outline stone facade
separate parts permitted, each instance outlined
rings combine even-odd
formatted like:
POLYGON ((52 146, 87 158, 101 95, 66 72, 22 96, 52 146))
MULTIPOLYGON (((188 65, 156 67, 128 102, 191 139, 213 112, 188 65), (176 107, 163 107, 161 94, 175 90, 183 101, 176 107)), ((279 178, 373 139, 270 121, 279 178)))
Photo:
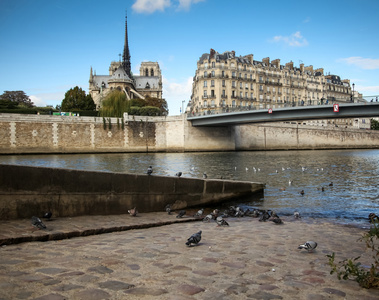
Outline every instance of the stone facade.
MULTIPOLYGON (((354 92, 348 79, 341 80, 338 75, 325 75, 322 68, 315 69, 311 66, 305 66, 301 63, 299 69, 291 62, 281 65, 279 58, 272 61, 268 57, 260 61, 254 60, 253 54, 237 57, 234 51, 225 52, 221 54, 212 49, 209 53, 203 54, 197 62, 197 69, 193 81, 190 108, 190 112, 196 114, 204 114, 225 112, 237 110, 264 109, 303 105, 316 105, 364 101, 361 94, 354 92)), ((355 124, 355 120, 350 120, 355 124)))
POLYGON ((158 62, 142 62, 140 68, 140 75, 138 76, 133 75, 131 71, 131 64, 128 44, 127 21, 125 21, 125 41, 122 61, 112 61, 109 68, 109 75, 96 75, 91 68, 89 82, 89 93, 94 101, 97 109, 101 108, 103 99, 112 91, 116 89, 124 92, 128 100, 135 98, 141 98, 150 97, 162 99, 162 75, 158 62))
POLYGON ((96 153, 127 152, 183 152, 208 151, 261 150, 314 149, 330 149, 379 148, 379 131, 351 129, 343 127, 320 127, 297 124, 276 123, 264 124, 254 124, 220 127, 194 127, 185 119, 185 115, 168 117, 151 117, 129 116, 125 115, 124 119, 91 117, 0 114, 0 154, 52 153, 96 153))

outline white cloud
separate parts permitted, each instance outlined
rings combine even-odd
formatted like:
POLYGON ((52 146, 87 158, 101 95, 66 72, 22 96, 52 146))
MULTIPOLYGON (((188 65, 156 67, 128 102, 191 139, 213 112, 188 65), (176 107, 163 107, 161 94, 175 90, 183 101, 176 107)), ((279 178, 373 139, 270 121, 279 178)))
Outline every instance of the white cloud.
POLYGON ((342 58, 337 61, 343 62, 349 65, 354 65, 362 69, 369 70, 379 69, 379 59, 364 58, 362 57, 356 56, 358 57, 354 57, 342 58))
POLYGON ((145 13, 150 14, 156 11, 164 11, 165 8, 171 6, 171 4, 170 0, 136 0, 136 2, 132 5, 132 9, 139 13, 145 13))
MULTIPOLYGON (((155 12, 156 11, 162 11, 162 12, 167 8, 172 6, 171 0, 136 0, 134 4, 132 5, 132 9, 138 13, 145 13, 150 14, 155 12)), ((178 10, 189 10, 191 6, 192 5, 201 2, 206 1, 204 0, 175 0, 175 7, 176 5, 178 10)))
POLYGON ((282 42, 290 46, 295 47, 299 47, 306 46, 308 45, 308 41, 301 35, 300 31, 298 31, 288 36, 275 36, 272 40, 272 42, 282 42))
POLYGON ((358 91, 364 95, 379 95, 379 86, 366 86, 356 85, 355 88, 356 91, 358 91))
POLYGON ((163 76, 162 80, 163 82, 163 96, 166 100, 169 108, 169 115, 176 115, 180 114, 180 110, 183 104, 182 101, 185 100, 185 104, 184 110, 187 105, 190 99, 192 87, 193 77, 189 77, 182 82, 178 82, 174 80, 168 79, 163 76))
POLYGON ((192 4, 196 4, 197 3, 205 1, 203 0, 179 0, 179 5, 178 9, 181 10, 189 10, 192 4))
POLYGON ((43 100, 34 95, 33 95, 29 96, 29 97, 35 106, 40 107, 44 107, 46 106, 46 102, 43 100))

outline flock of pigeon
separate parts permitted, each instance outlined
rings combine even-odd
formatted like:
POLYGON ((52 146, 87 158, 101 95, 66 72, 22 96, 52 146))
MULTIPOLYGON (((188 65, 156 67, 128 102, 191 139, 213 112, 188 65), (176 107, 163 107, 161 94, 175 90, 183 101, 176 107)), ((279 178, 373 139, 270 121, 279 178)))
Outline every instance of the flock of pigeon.
MULTIPOLYGON (((213 221, 217 222, 217 226, 229 226, 229 223, 224 219, 231 217, 248 217, 259 218, 260 223, 261 222, 271 221, 275 224, 284 224, 281 218, 272 210, 251 209, 244 210, 238 206, 230 206, 228 209, 221 213, 218 209, 215 209, 210 213, 205 216, 203 208, 199 209, 193 216, 194 217, 200 219, 205 223, 209 223, 213 221)), ((201 239, 202 230, 190 236, 185 244, 188 246, 194 245, 198 245, 201 239)), ((317 243, 313 241, 308 241, 303 244, 299 245, 298 249, 304 249, 311 253, 317 246, 317 243)), ((186 215, 186 211, 181 209, 175 218, 181 218, 186 215)), ((171 215, 172 213, 171 205, 169 203, 165 208, 166 212, 171 215)), ((297 219, 301 218, 299 211, 294 211, 294 218, 297 219)))
MULTIPOLYGON (((272 221, 274 224, 279 225, 284 223, 274 210, 251 209, 244 210, 238 206, 231 206, 221 214, 218 209, 214 209, 211 213, 204 216, 204 209, 199 210, 192 216, 200 219, 204 222, 209 223, 213 221, 217 222, 217 226, 229 226, 229 223, 224 219, 230 217, 248 217, 259 218, 260 222, 272 221)), ((187 246, 198 245, 201 240, 202 230, 188 237, 186 244, 187 246)), ((313 241, 308 241, 303 244, 298 245, 298 249, 304 249, 311 253, 317 246, 317 243, 313 241)), ((33 226, 39 229, 46 229, 46 226, 39 217, 33 216, 31 222, 33 226)), ((375 213, 370 213, 368 217, 369 222, 379 222, 379 218, 375 213)), ((127 211, 129 214, 134 217, 139 213, 135 207, 127 211)), ((49 211, 44 214, 43 218, 50 222, 52 215, 53 214, 49 211)), ((186 210, 180 210, 176 216, 176 218, 183 218, 186 214, 186 210)), ((171 215, 172 213, 171 206, 169 203, 165 208, 166 212, 171 215)), ((301 218, 300 213, 296 210, 293 215, 295 219, 301 218)), ((147 175, 151 175, 153 172, 152 166, 149 166, 147 170, 147 175)), ((176 172, 175 177, 182 177, 182 172, 176 172)), ((204 171, 203 175, 203 179, 207 179, 207 175, 204 171)), ((303 189, 299 194, 304 195, 303 189)), ((332 181, 328 186, 333 186, 332 181)), ((289 181, 289 185, 293 182, 289 181)))

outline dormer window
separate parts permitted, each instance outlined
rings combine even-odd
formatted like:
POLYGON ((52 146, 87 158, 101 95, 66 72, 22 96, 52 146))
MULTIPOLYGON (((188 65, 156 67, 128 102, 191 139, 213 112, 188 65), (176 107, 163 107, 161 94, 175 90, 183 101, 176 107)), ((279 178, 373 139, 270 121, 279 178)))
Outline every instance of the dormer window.
POLYGON ((150 88, 150 86, 148 82, 147 81, 145 88, 148 89, 150 88))

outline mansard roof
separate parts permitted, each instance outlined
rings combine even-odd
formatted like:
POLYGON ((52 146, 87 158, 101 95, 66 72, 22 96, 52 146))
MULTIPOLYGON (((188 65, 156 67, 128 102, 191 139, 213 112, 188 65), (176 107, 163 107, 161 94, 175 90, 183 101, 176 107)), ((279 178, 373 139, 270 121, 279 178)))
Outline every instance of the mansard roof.
POLYGON ((135 76, 136 88, 139 89, 143 89, 148 88, 155 89, 159 88, 159 77, 157 76, 135 76))

